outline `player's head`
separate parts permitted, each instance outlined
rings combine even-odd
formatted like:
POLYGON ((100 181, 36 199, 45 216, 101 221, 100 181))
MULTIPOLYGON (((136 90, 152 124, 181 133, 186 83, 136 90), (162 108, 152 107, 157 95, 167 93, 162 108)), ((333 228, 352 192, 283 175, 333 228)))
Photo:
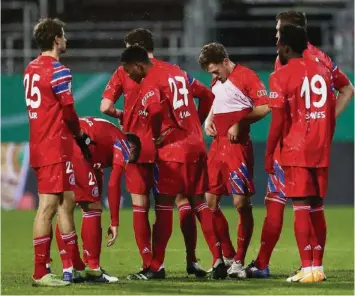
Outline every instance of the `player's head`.
POLYGON ((279 36, 279 31, 280 27, 284 25, 289 24, 302 27, 306 29, 307 29, 307 23, 306 14, 301 12, 298 12, 293 10, 289 10, 289 11, 279 13, 276 17, 277 24, 276 25, 276 32, 277 30, 276 37, 278 40, 279 36))
POLYGON ((138 83, 140 83, 145 76, 146 76, 151 64, 150 60, 148 56, 148 52, 142 47, 138 45, 132 45, 124 50, 121 56, 121 63, 125 71, 131 79, 138 83))
POLYGON ((41 51, 42 52, 55 50, 60 54, 66 52, 66 45, 67 41, 64 36, 64 28, 65 24, 60 20, 56 18, 52 19, 53 18, 43 18, 35 25, 33 34, 36 42, 41 51))
POLYGON ((132 133, 125 133, 126 136, 130 146, 130 152, 129 161, 130 163, 134 163, 138 161, 140 155, 141 149, 141 143, 140 138, 136 135, 132 133))
POLYGON ((278 53, 281 64, 283 65, 287 64, 290 59, 297 57, 302 57, 304 51, 307 47, 307 42, 308 42, 306 29, 302 27, 289 24, 284 25, 279 29, 280 34, 277 46, 278 48, 278 53))
POLYGON ((152 53, 154 49, 154 39, 152 33, 152 32, 147 29, 142 28, 138 28, 131 31, 125 36, 124 41, 126 47, 130 47, 132 45, 139 45, 145 49, 150 53, 152 53))
POLYGON ((214 78, 223 82, 226 81, 230 73, 230 68, 229 66, 230 62, 228 54, 225 48, 222 44, 213 42, 202 47, 198 60, 201 67, 206 71, 212 74, 214 78))

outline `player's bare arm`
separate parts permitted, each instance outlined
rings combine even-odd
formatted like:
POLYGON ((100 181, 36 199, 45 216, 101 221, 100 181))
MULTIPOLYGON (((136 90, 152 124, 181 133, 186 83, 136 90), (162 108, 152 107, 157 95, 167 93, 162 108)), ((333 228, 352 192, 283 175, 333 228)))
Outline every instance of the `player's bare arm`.
POLYGON ((212 107, 211 109, 208 116, 205 121, 205 131, 208 136, 215 137, 217 135, 217 131, 215 125, 213 121, 213 112, 212 107))
POLYGON ((336 118, 338 118, 346 108, 353 97, 354 95, 354 88, 352 84, 350 83, 340 89, 339 88, 339 93, 337 97, 336 108, 336 118))
POLYGON ((118 118, 121 123, 122 123, 123 119, 123 111, 119 109, 116 109, 113 101, 109 99, 105 98, 104 97, 101 101, 100 110, 102 113, 107 115, 111 117, 118 118))

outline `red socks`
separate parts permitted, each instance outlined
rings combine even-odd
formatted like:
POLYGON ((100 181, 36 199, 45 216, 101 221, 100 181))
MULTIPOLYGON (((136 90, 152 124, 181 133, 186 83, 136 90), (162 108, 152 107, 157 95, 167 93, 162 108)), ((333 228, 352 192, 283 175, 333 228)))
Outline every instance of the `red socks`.
POLYGON ((222 251, 217 237, 214 228, 214 216, 212 212, 205 202, 201 203, 199 203, 195 205, 194 211, 196 215, 200 222, 202 231, 204 235, 206 241, 208 245, 213 257, 213 261, 212 265, 214 265, 215 261, 218 259, 222 259, 222 251))
POLYGON ((326 241, 326 237, 327 227, 324 212, 324 207, 323 205, 319 205, 317 206, 311 207, 310 214, 311 220, 313 227, 317 243, 317 244, 313 249, 313 266, 317 266, 318 267, 323 265, 323 259, 324 249, 326 241))
POLYGON ((41 278, 48 273, 47 272, 46 264, 49 259, 50 249, 51 243, 51 239, 50 235, 45 235, 47 236, 43 236, 34 238, 33 242, 34 250, 34 271, 33 278, 37 280, 41 278))
POLYGON ((83 219, 81 233, 83 244, 85 261, 87 261, 88 267, 92 269, 96 269, 100 268, 100 259, 102 239, 101 216, 102 210, 97 209, 93 210, 90 210, 83 213, 83 219))
POLYGON ((133 205, 133 226, 135 235, 136 243, 138 247, 143 263, 143 268, 146 268, 150 266, 152 260, 151 241, 151 232, 148 214, 150 209, 142 206, 133 205))
POLYGON ((244 262, 248 247, 252 236, 254 224, 253 216, 252 211, 252 205, 250 205, 238 210, 239 216, 238 230, 237 247, 237 252, 234 258, 235 261, 239 261, 243 264, 245 263, 244 262))
POLYGON ((173 219, 173 205, 155 205, 156 220, 153 226, 153 259, 150 266, 151 270, 158 271, 164 262, 166 248, 169 240, 172 233, 173 219))
POLYGON ((180 222, 180 227, 183 234, 186 248, 186 262, 197 262, 195 251, 197 242, 197 231, 195 215, 194 214, 189 203, 178 206, 180 222))
POLYGON ((63 240, 59 229, 58 224, 56 224, 56 238, 58 250, 61 258, 63 269, 63 270, 65 269, 72 268, 73 266, 72 260, 71 260, 69 252, 68 253, 66 244, 63 240))
POLYGON ((293 205, 294 213, 294 230, 299 251, 303 268, 312 267, 312 249, 310 243, 311 230, 312 224, 310 216, 310 206, 306 204, 297 204, 299 203, 293 205))
POLYGON ((230 238, 228 221, 226 219, 220 207, 219 206, 216 210, 212 210, 212 212, 214 216, 214 222, 215 232, 217 235, 218 239, 221 244, 222 252, 223 252, 223 256, 229 259, 234 257, 236 253, 230 238))
POLYGON ((260 248, 255 264, 258 269, 265 269, 269 264, 270 259, 275 246, 279 239, 283 224, 283 220, 284 210, 286 203, 278 199, 270 200, 266 198, 265 200, 266 210, 266 216, 264 220, 261 237, 261 244, 260 248))

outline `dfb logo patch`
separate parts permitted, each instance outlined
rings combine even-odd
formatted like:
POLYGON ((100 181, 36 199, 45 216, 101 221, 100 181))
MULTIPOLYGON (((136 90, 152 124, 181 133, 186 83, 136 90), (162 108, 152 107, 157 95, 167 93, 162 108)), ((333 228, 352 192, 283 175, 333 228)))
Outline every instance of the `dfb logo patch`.
POLYGON ((71 174, 69 178, 69 182, 71 185, 75 185, 75 178, 74 174, 71 174))
POLYGON ((98 186, 95 186, 92 190, 92 196, 94 197, 98 197, 99 195, 99 191, 98 186))

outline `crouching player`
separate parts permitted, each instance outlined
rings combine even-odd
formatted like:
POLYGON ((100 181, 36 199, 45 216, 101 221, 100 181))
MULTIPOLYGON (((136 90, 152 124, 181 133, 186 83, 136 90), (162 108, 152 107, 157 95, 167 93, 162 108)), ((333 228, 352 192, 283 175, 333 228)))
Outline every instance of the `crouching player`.
POLYGON ((295 275, 288 278, 287 282, 299 282, 304 283, 319 282, 325 279, 322 263, 326 238, 326 224, 324 215, 316 216, 312 215, 311 209, 316 208, 323 212, 323 200, 327 190, 328 170, 330 155, 330 147, 335 128, 335 113, 336 101, 331 73, 322 63, 315 59, 303 58, 302 54, 307 47, 307 35, 304 28, 291 25, 285 25, 279 30, 278 51, 281 64, 285 66, 274 72, 270 77, 270 95, 269 106, 272 110, 272 118, 265 157, 265 170, 271 174, 275 173, 274 162, 274 153, 278 142, 280 142, 280 161, 284 174, 284 190, 286 198, 292 198, 294 213, 294 229, 303 269, 295 275), (311 241, 312 226, 317 240, 317 252, 312 252, 311 241))
POLYGON ((103 168, 112 167, 108 187, 108 200, 110 209, 111 223, 108 232, 110 239, 106 246, 112 246, 115 242, 117 237, 119 221, 120 195, 120 181, 128 162, 134 162, 138 159, 141 147, 139 138, 133 134, 124 134, 114 125, 108 121, 100 118, 89 117, 87 118, 80 118, 80 126, 87 134, 91 136, 95 144, 92 150, 92 163, 85 160, 80 152, 80 149, 74 149, 72 162, 67 165, 67 171, 74 171, 76 183, 74 187, 75 201, 73 201, 71 210, 74 211, 75 203, 79 204, 83 212, 83 218, 81 231, 81 235, 83 243, 83 252, 84 264, 80 258, 80 254, 78 248, 73 260, 73 266, 77 271, 74 275, 72 270, 67 270, 67 251, 58 230, 57 233, 57 240, 63 266, 63 279, 66 281, 80 281, 85 279, 100 282, 113 283, 119 280, 115 277, 109 276, 100 266, 100 257, 102 241, 101 215, 102 211, 101 198, 103 182, 103 168))

